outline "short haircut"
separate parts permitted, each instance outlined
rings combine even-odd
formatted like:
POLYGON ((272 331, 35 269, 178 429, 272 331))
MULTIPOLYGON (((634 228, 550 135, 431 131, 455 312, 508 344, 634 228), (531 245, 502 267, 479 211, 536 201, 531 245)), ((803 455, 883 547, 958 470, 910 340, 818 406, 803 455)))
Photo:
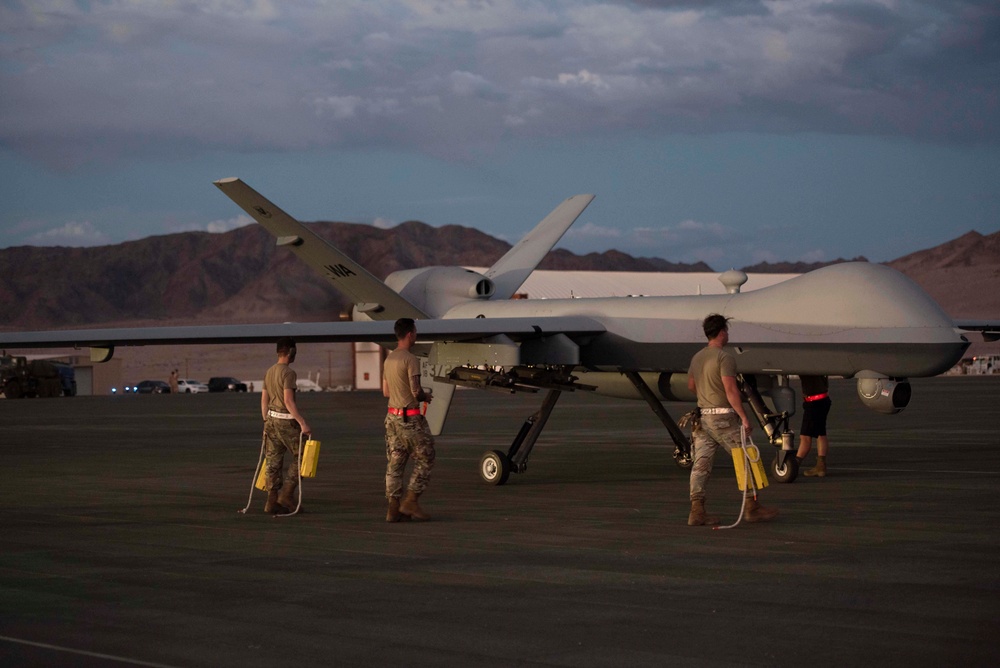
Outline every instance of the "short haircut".
POLYGON ((276 350, 277 354, 288 354, 292 349, 296 348, 296 343, 291 337, 282 337, 277 341, 276 350))
POLYGON ((416 331, 416 327, 414 319, 410 318, 399 318, 394 325, 394 329, 395 335, 398 341, 404 339, 409 334, 416 331))
POLYGON ((706 336, 710 340, 715 338, 724 330, 728 330, 728 323, 730 318, 714 313, 707 316, 703 322, 703 330, 706 336))

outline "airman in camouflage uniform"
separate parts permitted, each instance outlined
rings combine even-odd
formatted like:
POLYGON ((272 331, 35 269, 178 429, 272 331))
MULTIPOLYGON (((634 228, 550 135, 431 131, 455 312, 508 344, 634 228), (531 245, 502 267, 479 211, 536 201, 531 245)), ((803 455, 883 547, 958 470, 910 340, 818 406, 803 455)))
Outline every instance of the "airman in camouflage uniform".
POLYGON ((264 423, 265 461, 265 477, 268 496, 264 512, 286 514, 295 509, 299 504, 292 498, 299 481, 299 451, 302 435, 312 433, 309 426, 299 411, 295 399, 297 376, 289 365, 294 362, 296 354, 295 342, 290 338, 284 337, 277 342, 278 362, 266 371, 262 390, 261 412, 264 423), (285 451, 291 454, 291 463, 283 474, 285 451))
MULTIPOLYGON (((707 516, 705 508, 705 488, 712 471, 716 450, 721 446, 727 453, 742 444, 741 428, 749 435, 753 427, 743 407, 742 394, 736 379, 737 371, 735 358, 723 348, 729 343, 728 318, 718 314, 710 314, 703 322, 703 329, 709 344, 693 356, 688 373, 688 389, 697 395, 699 418, 693 430, 693 464, 690 476, 690 491, 691 509, 688 520, 690 526, 712 525, 719 524, 718 518, 707 516)), ((768 520, 777 515, 777 509, 761 507, 755 497, 747 496, 744 503, 743 517, 748 523, 768 520)))
POLYGON ((397 522, 404 519, 426 520, 431 519, 418 504, 418 498, 426 489, 435 457, 434 441, 427 422, 420 408, 420 402, 431 402, 431 394, 420 386, 420 362, 410 351, 416 340, 416 327, 413 319, 401 318, 394 324, 398 346, 385 359, 383 378, 383 394, 389 399, 387 416, 384 423, 387 461, 385 481, 388 506, 386 522, 397 522), (412 455, 414 465, 405 496, 402 500, 404 468, 412 455))

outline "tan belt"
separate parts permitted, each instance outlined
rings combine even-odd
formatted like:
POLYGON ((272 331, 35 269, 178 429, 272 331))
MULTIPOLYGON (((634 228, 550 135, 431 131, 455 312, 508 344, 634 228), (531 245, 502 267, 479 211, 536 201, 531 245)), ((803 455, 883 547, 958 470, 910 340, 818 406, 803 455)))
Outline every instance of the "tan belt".
POLYGON ((272 410, 268 410, 268 417, 279 419, 292 420, 296 418, 290 413, 285 413, 272 410))
POLYGON ((720 407, 716 408, 699 408, 701 414, 722 414, 733 413, 736 411, 732 408, 727 408, 720 407))

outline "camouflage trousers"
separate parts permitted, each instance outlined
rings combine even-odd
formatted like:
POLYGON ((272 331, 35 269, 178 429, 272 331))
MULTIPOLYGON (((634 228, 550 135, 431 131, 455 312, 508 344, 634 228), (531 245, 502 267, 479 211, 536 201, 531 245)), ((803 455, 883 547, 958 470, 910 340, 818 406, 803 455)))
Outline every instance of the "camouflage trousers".
POLYGON ((301 431, 298 421, 268 417, 264 425, 266 490, 280 490, 284 485, 283 481, 294 486, 298 483, 298 472, 300 437, 301 431), (290 463, 283 476, 284 460, 284 455, 286 451, 291 454, 290 463))
POLYGON ((719 447, 723 448, 728 455, 734 447, 741 447, 741 420, 736 412, 719 414, 702 414, 700 418, 700 427, 693 432, 693 464, 690 476, 690 500, 705 500, 705 488, 712 472, 716 452, 719 447))
POLYGON ((387 463, 385 481, 387 498, 401 498, 403 491, 403 478, 406 465, 412 455, 414 463, 407 490, 416 494, 422 494, 427 486, 435 458, 434 441, 425 417, 421 415, 403 417, 397 415, 387 414, 385 421, 385 435, 387 463))

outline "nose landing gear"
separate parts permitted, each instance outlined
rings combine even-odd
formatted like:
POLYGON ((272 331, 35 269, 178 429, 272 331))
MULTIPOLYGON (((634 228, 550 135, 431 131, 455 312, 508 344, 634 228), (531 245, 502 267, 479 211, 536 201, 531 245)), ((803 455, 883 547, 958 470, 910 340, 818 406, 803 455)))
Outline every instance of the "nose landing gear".
POLYGON ((791 388, 785 387, 786 392, 791 392, 792 403, 788 410, 777 412, 770 412, 758 388, 756 377, 739 375, 738 380, 749 405, 766 433, 771 444, 779 448, 771 468, 776 482, 792 483, 798 475, 798 463, 795 457, 794 442, 794 433, 788 428, 789 420, 794 409, 794 394, 791 388))

